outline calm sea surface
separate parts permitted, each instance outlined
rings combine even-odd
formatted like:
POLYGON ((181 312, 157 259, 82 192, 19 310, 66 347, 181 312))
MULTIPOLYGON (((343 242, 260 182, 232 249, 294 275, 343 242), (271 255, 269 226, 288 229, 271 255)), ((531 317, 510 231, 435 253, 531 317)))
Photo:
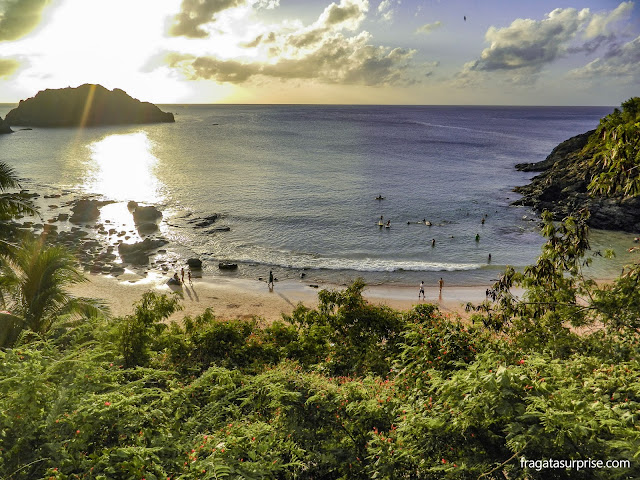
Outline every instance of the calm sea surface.
MULTIPOLYGON (((466 284, 483 283, 495 278, 506 264, 522 267, 534 261, 540 251, 537 216, 527 209, 510 206, 518 197, 511 189, 527 183, 534 174, 515 171, 515 163, 542 161, 560 141, 596 127, 600 118, 613 110, 606 107, 475 107, 166 105, 162 109, 176 113, 176 124, 24 130, 0 137, 0 158, 16 167, 25 188, 42 193, 65 193, 60 199, 43 201, 44 218, 64 210, 65 203, 85 193, 116 202, 103 208, 101 221, 129 231, 134 227, 125 203, 131 200, 158 206, 164 213, 160 234, 171 241, 165 253, 154 258, 155 265, 197 256, 205 260, 205 275, 220 275, 216 262, 226 260, 241 264, 236 276, 266 276, 271 268, 279 278, 298 278, 303 271, 307 281, 331 281, 342 283, 362 275, 368 283, 414 284, 422 279, 433 283, 441 276, 451 283, 466 284), (215 214, 222 215, 211 227, 197 228, 193 220, 215 214), (389 229, 376 226, 380 217, 392 223, 389 229), (229 226, 229 232, 211 232, 212 227, 229 226), (412 223, 425 219, 433 225, 412 223)), ((618 274, 630 236, 622 234, 594 232, 594 248, 615 247, 621 253, 615 262, 595 266, 597 275, 618 274)), ((105 243, 115 243, 117 237, 91 233, 105 243)), ((0 116, 4 116, 14 105, 0 105, 0 116)), ((141 239, 132 232, 130 242, 141 239)))

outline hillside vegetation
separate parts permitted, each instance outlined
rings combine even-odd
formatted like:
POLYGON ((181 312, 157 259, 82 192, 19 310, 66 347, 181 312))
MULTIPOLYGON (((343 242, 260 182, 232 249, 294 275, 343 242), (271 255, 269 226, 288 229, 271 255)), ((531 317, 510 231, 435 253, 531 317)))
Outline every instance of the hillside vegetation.
POLYGON ((597 129, 572 138, 562 143, 543 161, 536 164, 520 164, 515 167, 527 171, 543 171, 528 184, 515 190, 524 196, 517 204, 532 206, 540 211, 551 210, 559 220, 569 215, 577 215, 580 211, 587 210, 591 213, 589 223, 591 227, 640 233, 640 97, 634 97, 622 104, 622 110, 616 109, 601 120, 597 129))

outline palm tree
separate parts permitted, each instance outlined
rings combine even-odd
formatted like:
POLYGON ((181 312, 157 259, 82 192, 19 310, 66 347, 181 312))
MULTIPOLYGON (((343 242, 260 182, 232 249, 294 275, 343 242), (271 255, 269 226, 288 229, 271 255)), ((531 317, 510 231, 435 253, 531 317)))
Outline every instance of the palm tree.
POLYGON ((8 190, 20 188, 17 175, 14 169, 4 162, 0 162, 0 254, 7 254, 12 244, 9 239, 14 239, 18 236, 16 230, 8 221, 19 215, 36 215, 37 212, 32 202, 16 193, 8 193, 8 190))
POLYGON ((2 257, 2 274, 0 278, 0 305, 9 311, 0 312, 0 346, 10 345, 16 340, 21 331, 27 329, 44 338, 55 321, 63 315, 97 315, 103 310, 102 305, 92 299, 73 297, 64 288, 87 280, 75 266, 75 260, 71 254, 62 247, 54 246, 46 246, 39 240, 27 240, 10 256, 6 255, 2 257))

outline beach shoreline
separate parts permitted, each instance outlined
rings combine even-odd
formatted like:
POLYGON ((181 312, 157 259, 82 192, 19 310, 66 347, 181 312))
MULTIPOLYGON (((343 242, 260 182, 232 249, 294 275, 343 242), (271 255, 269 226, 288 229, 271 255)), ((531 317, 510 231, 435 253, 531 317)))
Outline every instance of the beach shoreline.
MULTIPOLYGON (((345 286, 333 284, 318 284, 317 289, 302 281, 284 280, 276 283, 273 289, 269 289, 265 282, 243 278, 215 277, 194 278, 192 284, 186 283, 180 286, 167 285, 168 277, 155 271, 143 276, 129 270, 118 277, 99 274, 86 274, 87 281, 73 286, 69 289, 73 295, 100 299, 106 304, 112 316, 116 317, 131 314, 135 303, 148 291, 167 294, 178 292, 182 294, 181 304, 183 309, 170 317, 168 321, 181 321, 184 316, 197 316, 210 307, 219 319, 248 319, 257 318, 269 323, 282 319, 284 315, 290 315, 299 304, 314 309, 318 304, 318 292, 323 289, 342 290, 345 286)), ((464 286, 445 285, 440 296, 437 285, 425 287, 426 300, 418 300, 418 287, 389 285, 367 285, 363 292, 364 299, 373 304, 384 305, 397 310, 406 311, 419 304, 430 303, 437 305, 443 312, 467 318, 471 315, 464 310, 467 302, 478 304, 485 300, 485 293, 489 285, 464 286)))

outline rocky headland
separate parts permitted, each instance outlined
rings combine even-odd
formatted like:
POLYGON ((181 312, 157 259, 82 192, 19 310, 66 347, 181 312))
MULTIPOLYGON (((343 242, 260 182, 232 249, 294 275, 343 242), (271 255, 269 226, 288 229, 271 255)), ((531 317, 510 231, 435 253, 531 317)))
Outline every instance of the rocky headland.
POLYGON ((514 205, 523 205, 532 207, 539 212, 547 210, 553 213, 555 218, 559 220, 570 215, 575 215, 586 209, 591 213, 589 225, 594 228, 609 230, 618 230, 635 233, 640 232, 640 196, 632 196, 617 192, 608 195, 598 194, 588 190, 592 179, 603 169, 598 165, 594 165, 593 159, 594 151, 592 146, 600 141, 595 129, 571 138, 558 145, 545 160, 537 163, 516 164, 516 169, 523 171, 542 172, 533 178, 529 185, 516 187, 515 191, 523 195, 514 205))
POLYGON ((13 133, 13 131, 10 127, 8 123, 0 117, 0 134, 4 134, 13 133))
POLYGON ((49 127, 93 126, 102 125, 129 124, 164 123, 175 122, 173 114, 161 111, 158 107, 148 102, 142 102, 133 98, 121 89, 109 90, 100 85, 86 84, 75 88, 49 89, 38 92, 34 97, 20 101, 19 106, 10 111, 6 116, 5 123, 12 126, 49 127))

